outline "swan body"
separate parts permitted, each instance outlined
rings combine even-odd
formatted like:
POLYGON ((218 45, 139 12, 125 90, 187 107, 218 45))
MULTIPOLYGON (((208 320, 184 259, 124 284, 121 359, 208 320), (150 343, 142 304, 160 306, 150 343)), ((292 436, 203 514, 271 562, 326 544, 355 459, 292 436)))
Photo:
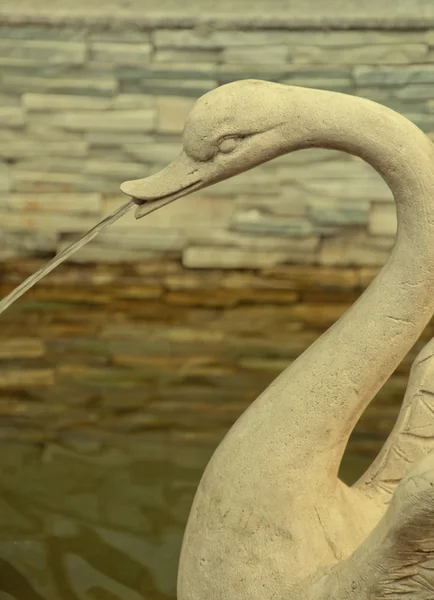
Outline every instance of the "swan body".
POLYGON ((434 377, 431 373, 434 344, 429 343, 415 362, 400 417, 381 454, 357 484, 349 488, 338 479, 338 469, 350 435, 360 415, 421 334, 434 312, 434 146, 416 126, 400 115, 374 102, 338 93, 286 86, 257 80, 246 80, 228 84, 201 97, 192 109, 184 128, 182 153, 173 163, 152 177, 123 183, 122 190, 136 200, 139 219, 146 203, 177 198, 247 170, 280 155, 308 147, 333 148, 359 156, 375 168, 391 188, 397 205, 398 227, 395 245, 384 268, 352 307, 266 389, 233 426, 212 457, 200 482, 186 529, 179 567, 178 600, 334 600, 407 597, 422 600, 434 598, 434 458, 430 453, 434 437, 434 377))

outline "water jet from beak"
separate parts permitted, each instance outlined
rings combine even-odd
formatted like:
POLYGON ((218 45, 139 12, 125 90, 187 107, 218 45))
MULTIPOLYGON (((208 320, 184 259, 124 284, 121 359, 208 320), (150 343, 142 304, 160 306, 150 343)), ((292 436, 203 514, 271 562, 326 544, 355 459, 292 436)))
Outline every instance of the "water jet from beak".
POLYGON ((75 242, 60 252, 55 256, 43 267, 34 273, 25 280, 8 295, 0 301, 0 314, 6 310, 10 306, 27 291, 35 285, 40 280, 87 243, 97 236, 101 231, 112 224, 127 213, 136 205, 131 199, 129 202, 123 205, 110 215, 106 217, 87 232, 75 242))
POLYGON ((112 224, 136 206, 135 219, 141 218, 157 210, 179 198, 203 186, 201 180, 197 178, 197 168, 193 160, 182 153, 178 158, 161 171, 145 179, 136 180, 124 182, 121 186, 121 190, 132 198, 128 202, 97 224, 75 242, 54 256, 48 263, 25 280, 0 302, 0 315, 5 310, 46 275, 99 234, 104 229, 112 224))

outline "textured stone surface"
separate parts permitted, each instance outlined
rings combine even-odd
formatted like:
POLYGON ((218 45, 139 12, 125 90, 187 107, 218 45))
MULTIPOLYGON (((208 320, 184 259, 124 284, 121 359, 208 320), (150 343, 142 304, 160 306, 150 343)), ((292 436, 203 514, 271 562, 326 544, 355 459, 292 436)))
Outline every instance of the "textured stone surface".
POLYGON ((275 65, 287 63, 288 51, 287 45, 283 45, 257 46, 238 46, 225 48, 222 54, 222 61, 227 63, 244 64, 255 64, 257 65, 264 64, 275 65))
POLYGON ((83 157, 87 155, 88 145, 85 141, 38 141, 27 139, 29 140, 7 141, 0 141, 0 156, 9 159, 20 159, 30 157, 39 157, 43 149, 44 155, 71 157, 83 157))
POLYGON ((102 199, 101 195, 97 193, 87 194, 63 194, 59 193, 45 194, 27 193, 29 194, 15 194, 0 196, 0 206, 6 207, 11 211, 21 212, 25 215, 30 212, 37 211, 50 213, 81 214, 87 214, 96 215, 100 214, 102 203, 102 199))
POLYGON ((374 85, 383 86, 395 86, 419 84, 429 84, 434 82, 434 65, 410 65, 408 66, 356 66, 354 69, 354 75, 357 84, 363 86, 365 85, 370 86, 374 85))
POLYGON ((306 218, 296 218, 290 214, 287 218, 281 215, 270 215, 268 211, 266 212, 256 208, 252 208, 248 210, 240 210, 236 212, 231 220, 230 227, 231 231, 237 231, 242 233, 283 236, 287 237, 308 236, 314 233, 314 224, 306 218))
POLYGON ((196 80, 194 76, 188 79, 182 79, 182 74, 179 79, 168 79, 164 74, 160 77, 150 78, 146 78, 135 80, 128 80, 121 82, 123 91, 134 93, 141 93, 171 96, 177 96, 181 95, 187 98, 195 99, 216 87, 217 83, 216 79, 204 79, 200 77, 196 80))
POLYGON ((141 145, 147 146, 155 142, 154 136, 145 134, 141 132, 136 133, 130 132, 124 133, 120 131, 118 132, 110 132, 88 131, 82 137, 82 133, 77 135, 84 138, 88 143, 90 149, 89 156, 107 156, 115 149, 119 149, 128 144, 141 145))
POLYGON ((120 179, 118 178, 124 176, 133 178, 142 176, 146 171, 141 163, 123 162, 120 161, 104 160, 91 159, 85 162, 84 173, 94 174, 111 179, 120 179))
MULTIPOLYGON (((38 224, 49 229, 33 232, 28 244, 19 231, 19 219, 29 211, 44 214, 57 208, 52 194, 59 194, 58 211, 67 216, 66 196, 75 197, 70 216, 81 215, 89 200, 88 213, 98 220, 123 202, 118 183, 128 178, 145 177, 174 159, 180 152, 184 122, 197 96, 224 82, 251 77, 363 95, 400 111, 431 135, 434 131, 431 83, 434 74, 429 59, 434 45, 432 32, 424 29, 402 31, 367 29, 299 30, 282 26, 270 28, 227 28, 222 14, 220 22, 205 26, 160 24, 158 28, 73 26, 55 27, 42 23, 25 26, 1 26, 0 60, 8 61, 1 72, 0 117, 0 205, 8 210, 8 237, 1 256, 29 256, 39 238, 42 253, 63 245, 65 230, 56 228, 48 218, 39 218, 38 224)), ((160 237, 151 235, 142 252, 174 252, 178 259, 194 256, 192 264, 233 264, 238 251, 240 266, 262 264, 261 259, 249 251, 274 253, 273 261, 345 263, 344 257, 338 257, 341 237, 356 227, 365 233, 364 242, 353 250, 378 265, 388 254, 377 240, 393 233, 393 201, 387 186, 365 162, 334 151, 310 150, 284 156, 244 174, 211 187, 205 196, 190 204, 182 200, 149 218, 146 226, 129 218, 116 225, 121 231, 152 231, 154 224, 169 241, 175 228, 181 242, 162 244, 160 237), (206 257, 199 258, 199 248, 206 248, 206 257)), ((95 243, 81 254, 80 260, 115 261, 117 248, 95 243)), ((119 250, 119 259, 139 261, 140 247, 130 236, 119 250)))
POLYGON ((346 64, 350 65, 367 64, 410 64, 416 62, 425 62, 429 60, 428 55, 428 45, 424 44, 402 44, 398 45, 390 44, 377 44, 373 45, 350 46, 344 49, 341 47, 301 46, 296 46, 290 49, 289 55, 292 63, 301 64, 346 64))
POLYGON ((349 30, 337 30, 331 29, 327 31, 290 31, 286 33, 288 43, 292 45, 303 46, 318 46, 326 48, 335 48, 339 47, 343 50, 350 49, 354 47, 361 47, 368 43, 371 46, 400 46, 404 44, 423 44, 432 45, 432 37, 431 32, 425 30, 389 31, 374 28, 370 29, 355 29, 349 30))
POLYGON ((162 133, 179 134, 182 132, 186 118, 194 103, 194 100, 180 97, 172 97, 158 96, 156 100, 157 106, 157 131, 162 133))
POLYGON ((160 29, 155 32, 155 43, 157 47, 168 48, 188 48, 203 49, 216 48, 253 46, 260 47, 272 45, 279 45, 287 43, 290 35, 286 32, 276 32, 272 31, 268 32, 261 31, 255 32, 247 31, 214 31, 205 28, 201 29, 187 29, 175 31, 172 29, 160 29))
POLYGON ((56 232, 44 231, 23 231, 21 228, 17 231, 9 231, 3 228, 0 243, 0 260, 10 260, 20 258, 27 259, 33 257, 43 257, 56 252, 57 236, 56 232))
MULTIPOLYGON (((158 142, 152 140, 147 143, 144 139, 141 143, 130 143, 127 141, 123 145, 123 149, 126 155, 131 157, 144 163, 149 163, 163 165, 167 164, 173 160, 180 152, 180 143, 158 142)), ((176 122, 172 122, 172 127, 176 127, 176 122)))
POLYGON ((314 197, 320 196, 326 198, 347 200, 348 203, 361 201, 376 200, 392 201, 393 197, 389 189, 383 180, 379 177, 374 179, 370 178, 366 180, 351 181, 335 179, 319 179, 300 181, 299 186, 304 193, 314 197))
MULTIPOLYGON (((188 268, 209 268, 234 269, 238 267, 243 268, 251 269, 272 267, 278 264, 284 263, 290 258, 289 253, 282 250, 272 250, 265 252, 261 249, 249 248, 241 248, 226 246, 220 246, 217 251, 214 246, 195 246, 191 245, 183 252, 183 265, 188 268)), ((309 263, 313 262, 314 253, 296 251, 291 254, 291 259, 301 263, 305 262, 309 263)))
POLYGON ((152 111, 143 110, 141 111, 137 110, 135 111, 119 111, 94 114, 85 112, 69 113, 65 113, 54 117, 53 122, 56 125, 72 131, 87 131, 91 130, 102 131, 109 131, 136 132, 140 131, 147 132, 152 130, 154 126, 154 115, 152 111))
POLYGON ((412 85, 408 85, 398 89, 394 93, 395 97, 404 100, 408 101, 419 100, 430 100, 432 97, 432 85, 428 84, 416 84, 412 85))
POLYGON ((214 23, 217 17, 221 23, 232 28, 267 26, 297 28, 310 26, 314 28, 333 27, 345 28, 357 26, 367 27, 376 26, 389 28, 400 27, 405 29, 413 26, 428 27, 433 26, 433 9, 429 0, 415 0, 410 4, 397 5, 391 0, 386 0, 380 5, 373 0, 367 0, 363 6, 331 2, 325 5, 321 0, 311 0, 301 5, 294 0, 289 3, 282 0, 273 0, 267 4, 267 12, 263 11, 263 3, 259 0, 253 0, 249 6, 249 12, 245 12, 245 5, 242 1, 221 0, 217 10, 214 2, 210 0, 203 2, 192 1, 184 5, 181 12, 178 3, 168 0, 164 0, 156 5, 150 1, 144 4, 142 0, 132 0, 126 5, 118 0, 102 1, 95 2, 91 5, 81 2, 71 4, 66 0, 48 0, 42 5, 36 5, 30 0, 22 0, 18 5, 11 0, 7 0, 2 6, 1 15, 5 22, 47 24, 89 23, 93 25, 133 25, 167 27, 168 23, 177 27, 183 26, 192 27, 200 23, 214 23))
POLYGON ((110 107, 117 110, 131 110, 146 109, 150 110, 154 109, 155 105, 155 97, 151 94, 148 95, 144 94, 120 94, 113 98, 110 107))
POLYGON ((0 107, 0 126, 17 127, 24 125, 24 116, 23 112, 19 107, 11 106, 6 106, 4 107, 0 107))
POLYGON ((334 200, 322 200, 313 200, 308 203, 308 218, 316 224, 330 226, 335 226, 364 225, 368 222, 370 201, 353 202, 334 200))
POLYGON ((153 55, 153 60, 157 63, 167 63, 171 64, 179 62, 186 63, 198 63, 205 62, 203 63, 213 64, 220 60, 221 51, 213 48, 209 48, 205 49, 201 48, 164 48, 159 49, 157 48, 153 55))
POLYGON ((34 111, 47 111, 70 110, 103 110, 109 108, 111 104, 110 99, 94 97, 95 96, 76 96, 65 94, 46 94, 26 93, 21 96, 23 105, 27 110, 34 111))
POLYGON ((0 65, 13 66, 25 65, 35 63, 72 64, 80 64, 84 62, 86 54, 86 46, 84 42, 59 40, 22 40, 18 43, 14 40, 0 39, 0 65))
POLYGON ((34 172, 39 171, 43 172, 78 173, 82 171, 84 166, 84 160, 80 157, 69 157, 47 156, 40 156, 38 157, 34 157, 21 159, 16 162, 15 167, 16 171, 27 171, 34 172))
MULTIPOLYGON (((72 192, 77 190, 80 186, 82 179, 80 174, 76 173, 48 172, 19 170, 21 169, 16 168, 11 172, 12 186, 14 191, 35 193, 55 191, 60 192, 72 192)), ((19 215, 9 215, 13 218, 19 215)))
POLYGON ((6 72, 2 77, 2 85, 4 90, 24 92, 32 91, 39 92, 52 92, 62 94, 94 94, 102 96, 110 96, 117 92, 118 86, 117 80, 113 76, 109 75, 98 77, 89 77, 77 75, 76 77, 51 76, 41 77, 10 72, 6 72))
POLYGON ((61 213, 57 214, 51 211, 44 213, 37 210, 32 211, 26 211, 25 214, 0 212, 0 222, 2 229, 12 231, 50 231, 54 232, 61 231, 66 232, 70 231, 77 232, 83 232, 93 226, 95 220, 93 216, 80 215, 68 213, 67 215, 61 213))
POLYGON ((327 237, 322 240, 321 248, 319 254, 319 260, 321 265, 334 267, 345 266, 380 266, 384 264, 390 253, 393 243, 393 238, 379 238, 371 237, 367 234, 363 232, 354 234, 342 234, 332 237, 327 237))
POLYGON ((138 64, 149 61, 151 54, 151 45, 147 44, 125 43, 126 44, 111 42, 92 42, 90 48, 90 56, 91 60, 123 65, 138 64))
POLYGON ((216 258, 218 261, 218 255, 221 247, 226 247, 247 249, 254 250, 261 250, 265 252, 278 251, 282 251, 287 253, 287 262, 292 262, 291 257, 293 253, 304 252, 308 255, 314 252, 318 249, 320 236, 308 236, 292 237, 284 236, 280 237, 243 234, 243 235, 220 228, 215 228, 210 227, 205 229, 203 227, 187 231, 188 240, 193 244, 200 246, 215 246, 216 250, 216 258))

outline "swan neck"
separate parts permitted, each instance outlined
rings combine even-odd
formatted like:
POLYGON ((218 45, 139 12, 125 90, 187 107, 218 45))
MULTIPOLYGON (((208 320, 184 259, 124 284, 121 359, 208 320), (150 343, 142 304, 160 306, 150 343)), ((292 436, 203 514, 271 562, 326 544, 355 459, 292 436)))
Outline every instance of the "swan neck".
POLYGON ((301 103, 302 123, 300 135, 301 143, 299 147, 319 147, 339 150, 359 157, 369 164, 380 174, 391 190, 396 203, 400 228, 409 229, 414 227, 419 235, 430 223, 434 223, 434 146, 424 133, 403 116, 388 108, 368 100, 348 95, 316 90, 306 90, 301 103))
POLYGON ((318 147, 337 149, 359 156, 375 168, 390 187, 397 205, 398 233, 392 253, 379 274, 348 311, 283 373, 261 400, 268 419, 267 426, 274 437, 287 413, 288 390, 291 389, 291 439, 307 441, 293 448, 294 464, 311 464, 311 475, 315 481, 336 481, 339 465, 351 432, 366 407, 418 339, 434 312, 434 154, 431 142, 415 125, 393 111, 369 101, 349 96, 311 90, 303 100, 299 148, 318 147), (313 448, 323 448, 320 456, 313 448))

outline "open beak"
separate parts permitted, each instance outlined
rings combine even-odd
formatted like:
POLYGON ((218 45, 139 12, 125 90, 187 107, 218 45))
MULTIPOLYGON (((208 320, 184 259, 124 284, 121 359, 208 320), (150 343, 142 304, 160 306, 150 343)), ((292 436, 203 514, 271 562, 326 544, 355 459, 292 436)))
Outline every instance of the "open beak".
POLYGON ((152 205, 156 203, 155 208, 162 206, 176 199, 186 195, 206 185, 200 176, 199 167, 203 165, 195 161, 182 152, 175 160, 162 170, 146 178, 124 182, 121 186, 121 190, 126 194, 132 197, 138 206, 135 213, 136 220, 151 212, 152 205))

